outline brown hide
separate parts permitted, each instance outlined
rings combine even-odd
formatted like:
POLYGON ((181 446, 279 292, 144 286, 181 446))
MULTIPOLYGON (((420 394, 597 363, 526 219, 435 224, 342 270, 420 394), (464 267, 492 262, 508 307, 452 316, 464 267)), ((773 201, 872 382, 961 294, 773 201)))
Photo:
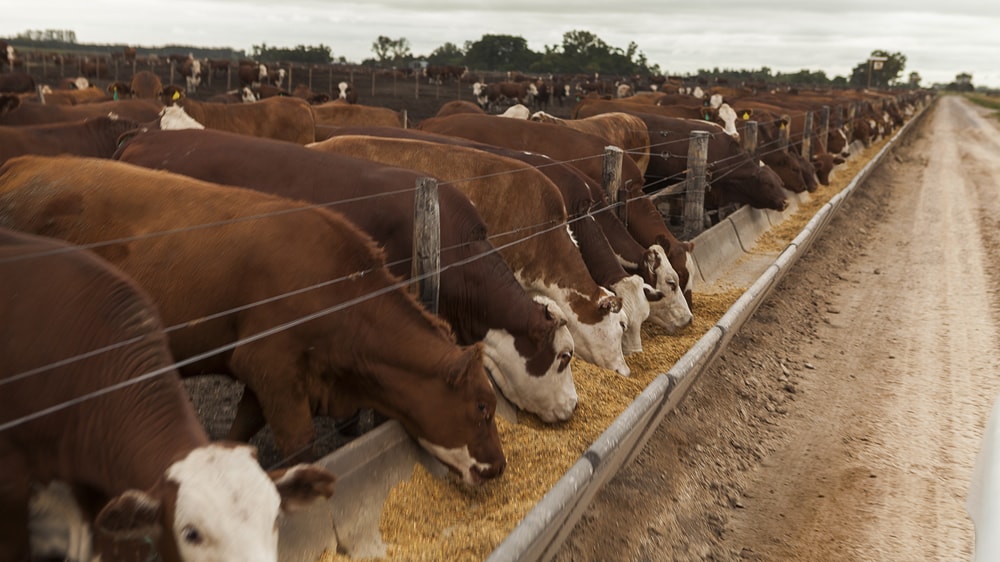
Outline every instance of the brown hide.
POLYGON ((351 104, 344 101, 332 101, 312 106, 315 121, 317 126, 348 126, 355 125, 404 127, 403 121, 400 112, 388 108, 351 104))
MULTIPOLYGON (((179 131, 150 131, 132 138, 116 156, 121 160, 153 168, 166 169, 201 179, 260 190, 291 198, 325 204, 340 202, 330 207, 344 214, 384 247, 391 270, 403 278, 411 274, 414 186, 425 174, 317 151, 290 144, 207 130, 183 130, 179 131)), ((450 322, 460 342, 467 344, 481 341, 490 329, 505 330, 514 336, 517 349, 527 361, 529 372, 541 376, 557 358, 552 342, 559 324, 545 313, 545 307, 531 300, 487 238, 485 222, 471 203, 456 187, 442 183, 438 188, 441 217, 441 260, 440 315, 450 322)))
POLYGON ((207 128, 258 137, 287 141, 303 145, 315 141, 315 126, 312 112, 308 103, 300 98, 281 96, 269 98, 252 103, 229 104, 201 102, 182 96, 172 103, 181 106, 188 115, 207 128))
MULTIPOLYGON (((557 125, 496 117, 488 115, 458 114, 442 118, 434 118, 423 121, 419 126, 420 130, 459 137, 513 149, 531 151, 546 155, 557 161, 568 163, 579 169, 598 184, 602 185, 604 140, 599 137, 557 125)), ((684 287, 690 278, 687 264, 688 246, 681 243, 670 233, 657 211, 658 221, 650 224, 650 219, 638 223, 650 225, 645 235, 637 235, 630 218, 629 230, 640 243, 647 248, 653 244, 665 244, 663 248, 684 287)), ((631 193, 642 193, 643 178, 637 166, 629 159, 622 159, 622 181, 631 193)), ((648 205, 655 211, 655 207, 647 200, 648 205)), ((630 205, 629 216, 634 212, 630 205)))
POLYGON ((108 117, 97 117, 80 121, 39 125, 11 126, 0 126, 0 164, 13 157, 26 154, 47 155, 72 154, 70 155, 110 158, 118 147, 118 139, 123 133, 137 128, 139 124, 127 120, 108 117))
POLYGON ((11 103, 9 96, 0 96, 0 125, 34 125, 81 120, 89 118, 103 117, 113 114, 120 118, 140 123, 147 123, 156 120, 162 108, 161 104, 154 100, 132 99, 75 105, 52 105, 36 103, 11 103))
POLYGON ((30 75, 22 71, 16 71, 14 72, 0 72, 0 93, 35 93, 36 85, 34 78, 30 75))
POLYGON ((635 162, 641 173, 645 174, 649 161, 649 139, 646 125, 641 119, 623 112, 610 112, 577 119, 556 119, 553 123, 566 126, 575 130, 601 137, 610 145, 619 147, 635 162))
POLYGON ((97 506, 129 489, 150 490, 169 465, 208 440, 175 370, 155 305, 129 278, 89 251, 67 251, 69 244, 0 228, 0 277, 3 281, 0 304, 4 320, 0 325, 0 383, 0 424, 7 424, 58 405, 70 405, 0 431, 0 560, 28 560, 28 504, 33 484, 56 479, 73 485, 84 484, 96 495, 97 506), (103 389, 157 371, 160 375, 78 401, 103 389), (76 361, 52 367, 54 361, 77 357, 76 361), (11 377, 34 371, 33 375, 15 380, 11 377), (105 353, 88 353, 100 348, 110 348, 105 353))
POLYGON ((112 97, 106 92, 96 87, 92 86, 87 88, 72 90, 57 90, 44 94, 44 103, 52 105, 75 105, 89 103, 112 101, 112 97))
POLYGON ((133 97, 144 99, 158 99, 163 88, 161 81, 158 76, 147 70, 136 72, 130 83, 130 87, 133 97))
POLYGON ((473 478, 497 477, 505 463, 493 417, 496 399, 484 368, 480 347, 459 348, 445 323, 426 312, 386 269, 382 253, 369 237, 337 213, 250 190, 222 186, 117 162, 97 159, 20 157, 0 168, 0 214, 4 226, 56 237, 79 244, 126 239, 94 250, 128 274, 151 295, 167 326, 185 326, 170 333, 170 348, 177 359, 208 356, 182 368, 182 374, 226 373, 247 385, 230 438, 248 439, 257 429, 254 414, 262 414, 273 430, 276 444, 288 458, 310 457, 314 441, 313 414, 343 416, 365 406, 397 419, 412 435, 449 449, 467 446, 475 459, 489 466, 473 478))
POLYGON ((445 116, 457 113, 470 113, 485 114, 486 112, 478 105, 472 102, 463 100, 453 100, 442 104, 435 116, 445 116))

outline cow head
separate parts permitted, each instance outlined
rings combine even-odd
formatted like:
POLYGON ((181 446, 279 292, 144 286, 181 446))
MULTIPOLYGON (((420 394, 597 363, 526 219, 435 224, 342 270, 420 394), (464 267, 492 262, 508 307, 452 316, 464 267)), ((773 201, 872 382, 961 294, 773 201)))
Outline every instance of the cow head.
POLYGON ((185 96, 185 90, 178 86, 171 84, 163 88, 160 93, 160 101, 166 106, 171 106, 176 104, 182 100, 185 96))
POLYGON ((624 313, 625 324, 622 339, 622 348, 625 355, 642 352, 641 331, 642 324, 650 316, 651 300, 657 301, 662 299, 664 295, 653 287, 645 283, 641 276, 631 275, 621 279, 610 287, 613 292, 622 299, 622 309, 624 313))
POLYGON ((277 520, 280 514, 302 508, 317 499, 332 497, 336 477, 325 469, 311 465, 298 465, 288 469, 267 473, 262 470, 252 447, 227 443, 213 443, 193 450, 185 457, 171 465, 157 484, 148 490, 128 490, 110 500, 97 515, 94 526, 97 531, 115 540, 139 541, 154 544, 164 560, 191 562, 230 560, 277 562, 278 534, 277 520))
MULTIPOLYGON (((643 261, 640 265, 640 276, 659 292, 660 298, 651 301, 649 319, 668 333, 672 334, 690 324, 693 318, 687 298, 691 294, 690 275, 686 274, 683 285, 676 270, 671 265, 665 250, 657 243, 644 252, 643 261)), ((685 250, 683 260, 690 266, 690 253, 685 250)), ((691 270, 686 266, 685 273, 691 270)))
POLYGON ((485 370, 482 343, 461 349, 461 358, 448 368, 450 372, 443 378, 434 379, 432 388, 427 388, 417 396, 408 397, 409 404, 393 415, 421 445, 460 477, 465 484, 474 485, 501 475, 506 465, 495 420, 496 396, 485 370))
POLYGON ((516 338, 502 330, 489 330, 484 338, 485 364, 495 384, 508 400, 523 410, 536 414, 547 424, 570 419, 578 402, 578 398, 572 373, 571 362, 574 351, 574 341, 569 332, 565 315, 554 301, 545 296, 535 296, 534 300, 544 316, 541 320, 527 319, 535 327, 530 337, 516 338))

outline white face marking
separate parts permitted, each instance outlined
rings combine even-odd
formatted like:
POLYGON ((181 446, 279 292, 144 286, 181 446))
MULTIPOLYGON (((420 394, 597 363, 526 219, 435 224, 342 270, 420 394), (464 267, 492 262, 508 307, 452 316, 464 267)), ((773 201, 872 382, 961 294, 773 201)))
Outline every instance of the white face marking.
MULTIPOLYGON (((566 325, 558 328, 554 341, 554 361, 542 376, 532 376, 527 370, 526 360, 516 350, 513 337, 506 331, 490 330, 484 339, 485 354, 484 361, 491 373, 493 380, 505 398, 523 410, 537 415, 546 424, 570 419, 578 402, 578 397, 570 364, 559 371, 561 355, 574 353, 574 342, 566 325)), ((550 310, 562 318, 562 313, 553 301, 550 310)))
POLYGON ((521 104, 515 104, 498 116, 503 117, 521 119, 527 120, 530 115, 530 109, 521 104))
POLYGON ((166 130, 194 129, 204 129, 205 127, 187 114, 181 106, 165 106, 160 113, 160 125, 161 129, 166 130))
MULTIPOLYGON (((573 290, 557 286, 549 286, 539 283, 532 285, 526 283, 516 271, 515 276, 527 290, 545 295, 555 301, 566 317, 569 330, 572 335, 576 352, 581 359, 600 367, 612 370, 623 376, 628 376, 630 371, 623 354, 622 341, 626 319, 623 311, 606 313, 601 321, 596 324, 585 324, 573 311, 569 303, 569 295, 576 293, 573 290)), ((612 296, 611 292, 606 289, 600 288, 605 295, 612 296)), ((596 307, 598 303, 591 303, 596 307)))
POLYGON ((711 107, 716 108, 720 108, 723 103, 723 96, 720 94, 713 94, 710 98, 710 103, 711 107))
POLYGON ((470 454, 467 445, 460 448, 446 448, 429 442, 422 438, 417 438, 418 442, 434 456, 442 462, 456 469, 459 473, 464 483, 471 485, 476 485, 479 481, 479 477, 473 474, 472 469, 477 468, 481 471, 485 471, 490 468, 490 464, 477 462, 470 454))
MULTIPOLYGON (((686 288, 679 286, 679 276, 667 259, 666 253, 660 245, 654 245, 649 248, 658 255, 658 266, 655 272, 657 284, 656 288, 666 296, 662 300, 650 303, 650 320, 671 334, 691 323, 693 317, 684 295, 686 288)), ((693 261, 688 253, 688 270, 693 271, 693 261)), ((688 286, 691 283, 689 275, 688 286)))
POLYGON ((280 497, 270 477, 262 469, 249 446, 230 447, 215 444, 195 449, 184 459, 172 465, 165 473, 167 478, 178 485, 173 534, 179 549, 180 557, 187 562, 213 562, 223 560, 235 560, 259 562, 276 562, 278 538, 276 523, 280 507, 280 497))
POLYGON ((642 352, 641 329, 642 323, 650 316, 651 308, 650 302, 646 298, 644 291, 645 283, 639 275, 632 275, 621 280, 610 288, 613 292, 622 299, 622 310, 627 321, 622 339, 622 348, 625 355, 642 352))
POLYGON ((726 133, 739 140, 739 134, 735 126, 735 123, 737 119, 737 115, 734 109, 728 104, 723 103, 718 108, 718 116, 725 124, 724 129, 726 133))

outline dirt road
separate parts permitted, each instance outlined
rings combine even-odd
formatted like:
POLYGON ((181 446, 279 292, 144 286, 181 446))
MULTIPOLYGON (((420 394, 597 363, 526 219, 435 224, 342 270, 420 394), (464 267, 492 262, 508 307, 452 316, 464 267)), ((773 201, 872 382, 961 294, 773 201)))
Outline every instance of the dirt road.
POLYGON ((997 342, 1000 295, 1000 128, 987 112, 957 97, 944 97, 884 166, 844 204, 825 232, 733 340, 729 348, 647 444, 642 454, 602 490, 557 556, 558 561, 609 560, 926 561, 970 559, 974 529, 965 511, 966 493, 984 425, 1000 388, 1000 347, 997 342))

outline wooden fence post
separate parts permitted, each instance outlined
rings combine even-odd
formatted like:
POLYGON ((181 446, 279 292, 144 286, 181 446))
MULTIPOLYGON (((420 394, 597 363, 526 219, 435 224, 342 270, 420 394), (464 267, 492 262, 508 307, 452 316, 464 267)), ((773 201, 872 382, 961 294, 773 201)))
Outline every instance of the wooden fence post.
POLYGON ((688 171, 684 201, 684 232, 683 239, 692 239, 704 230, 704 196, 706 183, 705 178, 707 163, 708 142, 711 134, 706 131, 692 131, 690 138, 688 156, 688 171))
POLYGON ((804 115, 803 136, 801 151, 802 156, 807 160, 811 161, 812 157, 813 118, 813 112, 809 111, 804 115))
POLYGON ((623 154, 623 150, 616 146, 609 145, 605 147, 602 171, 602 186, 609 199, 613 205, 620 205, 617 208, 617 214, 620 219, 625 220, 625 205, 628 197, 623 198, 620 193, 622 172, 623 154))
POLYGON ((830 106, 827 105, 822 106, 820 127, 819 142, 821 152, 824 153, 828 152, 828 145, 830 125, 830 106))
POLYGON ((741 135, 741 142, 742 146, 755 160, 758 159, 758 122, 752 120, 746 122, 743 132, 741 135))
POLYGON ((411 288, 415 290, 417 297, 431 313, 437 314, 439 309, 440 263, 440 218, 437 179, 424 177, 417 180, 414 202, 414 227, 411 278, 417 281, 411 288))
POLYGON ((782 123, 779 127, 779 139, 778 146, 780 150, 787 152, 790 142, 790 117, 787 113, 780 116, 782 123))

